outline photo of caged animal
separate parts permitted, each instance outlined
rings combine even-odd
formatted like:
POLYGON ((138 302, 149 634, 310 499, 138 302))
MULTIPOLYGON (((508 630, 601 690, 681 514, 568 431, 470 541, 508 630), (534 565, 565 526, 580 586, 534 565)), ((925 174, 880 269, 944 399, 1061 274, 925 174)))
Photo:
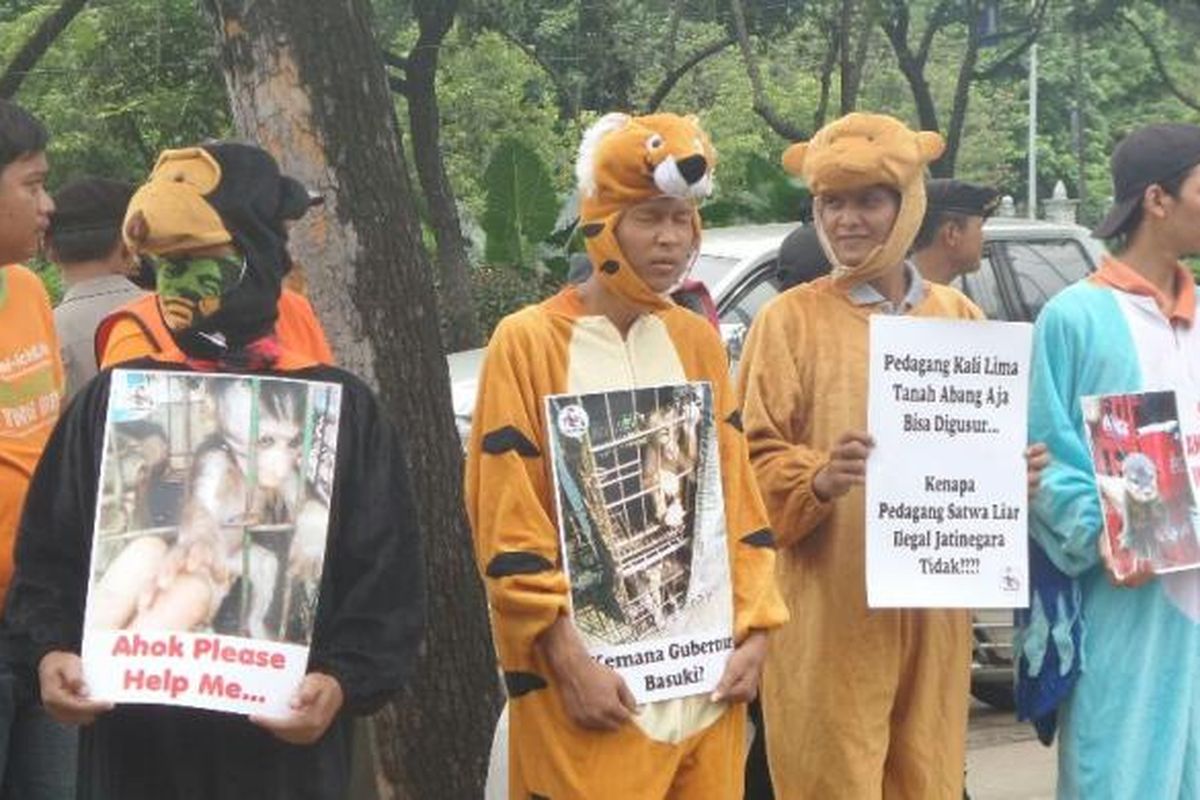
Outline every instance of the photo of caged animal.
POLYGON ((684 384, 580 395, 562 395, 548 398, 548 418, 553 426, 552 451, 564 555, 571 584, 574 621, 587 640, 611 645, 655 638, 681 625, 703 624, 710 597, 707 576, 714 571, 707 562, 715 555, 726 566, 722 523, 706 524, 701 508, 719 506, 720 485, 712 485, 716 476, 710 387, 706 384, 684 384))
POLYGON ((97 629, 195 631, 307 644, 311 636, 326 545, 336 452, 341 387, 331 384, 271 378, 186 373, 116 371, 109 412, 85 627, 97 629))

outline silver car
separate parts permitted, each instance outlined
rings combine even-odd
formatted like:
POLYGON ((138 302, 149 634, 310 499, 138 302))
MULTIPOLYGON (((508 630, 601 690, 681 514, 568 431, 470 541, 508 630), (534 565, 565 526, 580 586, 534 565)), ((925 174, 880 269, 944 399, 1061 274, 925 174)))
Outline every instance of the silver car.
MULTIPOLYGON (((1083 226, 1004 217, 990 219, 984 226, 984 253, 980 270, 957 279, 955 284, 993 320, 1032 321, 1052 295, 1095 270, 1105 249, 1083 226)), ((799 223, 714 228, 704 231, 700 254, 690 276, 704 283, 717 305, 722 335, 733 362, 737 360, 745 333, 759 310, 782 290, 777 273, 779 244, 799 223)), ((1010 611, 990 610, 975 613, 972 693, 980 700, 1005 710, 1013 708, 1012 620, 1010 611)), ((483 351, 478 349, 448 355, 456 425, 464 442, 469 433, 483 351)))

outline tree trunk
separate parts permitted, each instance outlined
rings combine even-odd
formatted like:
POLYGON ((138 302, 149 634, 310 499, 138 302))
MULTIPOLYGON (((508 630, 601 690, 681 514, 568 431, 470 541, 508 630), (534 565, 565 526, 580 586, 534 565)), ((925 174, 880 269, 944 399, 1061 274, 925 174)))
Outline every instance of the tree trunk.
POLYGON ((871 0, 867 0, 860 9, 858 23, 860 28, 858 41, 855 45, 853 57, 842 73, 841 106, 843 115, 857 109, 857 102, 861 89, 864 69, 873 38, 875 12, 871 0))
POLYGON ((369 0, 330 0, 305 5, 302 13, 289 0, 203 0, 217 29, 223 68, 239 132, 274 153, 285 171, 321 193, 326 201, 293 229, 293 248, 306 267, 313 299, 341 362, 376 388, 386 409, 400 425, 416 497, 429 579, 429 629, 415 678, 400 696, 374 718, 378 784, 384 799, 479 797, 493 728, 501 699, 481 586, 477 576, 461 498, 461 452, 452 420, 448 377, 442 350, 428 259, 421 244, 404 155, 379 49, 372 37, 369 0))
POLYGON ((406 93, 412 142, 412 152, 418 177, 425 197, 436 242, 438 293, 442 315, 443 340, 447 353, 467 349, 480 345, 478 320, 474 305, 469 260, 452 189, 446 172, 440 144, 440 124, 436 86, 438 53, 455 15, 455 2, 444 2, 421 16, 421 34, 406 60, 406 93))
POLYGON ((808 133, 781 117, 767 96, 757 61, 749 37, 742 0, 730 0, 729 4, 734 24, 735 33, 752 92, 753 109, 772 129, 778 135, 790 141, 801 141, 808 138, 808 133))
POLYGON ((14 96, 29 73, 61 33, 86 5, 87 0, 65 0, 57 9, 46 17, 13 58, 0 77, 0 98, 10 99, 14 96))
MULTIPOLYGON (((946 138, 946 149, 943 155, 930 166, 932 176, 943 178, 953 177, 955 173, 957 157, 959 151, 969 103, 970 91, 978 58, 979 46, 979 37, 977 26, 969 24, 967 45, 960 64, 946 138)), ((978 12, 976 4, 973 0, 967 3, 968 19, 975 19, 978 12)))

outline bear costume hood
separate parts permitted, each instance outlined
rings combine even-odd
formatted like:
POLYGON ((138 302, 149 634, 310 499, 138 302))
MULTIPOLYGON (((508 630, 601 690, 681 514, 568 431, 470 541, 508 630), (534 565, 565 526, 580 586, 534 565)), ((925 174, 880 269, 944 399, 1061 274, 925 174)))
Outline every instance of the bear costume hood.
POLYGON ((782 162, 786 171, 804 180, 813 194, 815 205, 820 203, 821 195, 832 192, 853 191, 881 185, 895 189, 900 194, 900 209, 887 239, 867 256, 861 264, 851 267, 839 262, 820 223, 819 214, 814 214, 814 223, 823 246, 832 264, 835 284, 844 289, 875 280, 906 257, 918 232, 926 210, 925 173, 928 164, 940 157, 945 148, 944 139, 936 132, 911 130, 900 121, 887 115, 855 112, 824 126, 809 142, 792 144, 783 154, 782 162))

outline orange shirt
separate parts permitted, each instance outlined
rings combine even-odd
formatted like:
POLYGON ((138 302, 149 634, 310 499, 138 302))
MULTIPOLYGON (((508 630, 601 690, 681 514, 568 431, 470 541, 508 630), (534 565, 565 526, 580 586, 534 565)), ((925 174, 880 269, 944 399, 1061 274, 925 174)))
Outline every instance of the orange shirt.
POLYGON ((59 413, 64 387, 64 377, 49 299, 39 278, 23 266, 0 266, 0 593, 6 592, 13 570, 12 550, 29 481, 59 413))
MULTIPOLYGON (((182 357, 168 331, 157 308, 157 295, 149 294, 130 303, 109 315, 101 324, 96 333, 97 362, 102 369, 141 357, 156 356, 164 360, 181 361, 182 357)), ((323 364, 334 364, 333 356, 323 331, 309 302, 302 295, 284 288, 279 299, 276 332, 282 348, 308 360, 323 364)))

